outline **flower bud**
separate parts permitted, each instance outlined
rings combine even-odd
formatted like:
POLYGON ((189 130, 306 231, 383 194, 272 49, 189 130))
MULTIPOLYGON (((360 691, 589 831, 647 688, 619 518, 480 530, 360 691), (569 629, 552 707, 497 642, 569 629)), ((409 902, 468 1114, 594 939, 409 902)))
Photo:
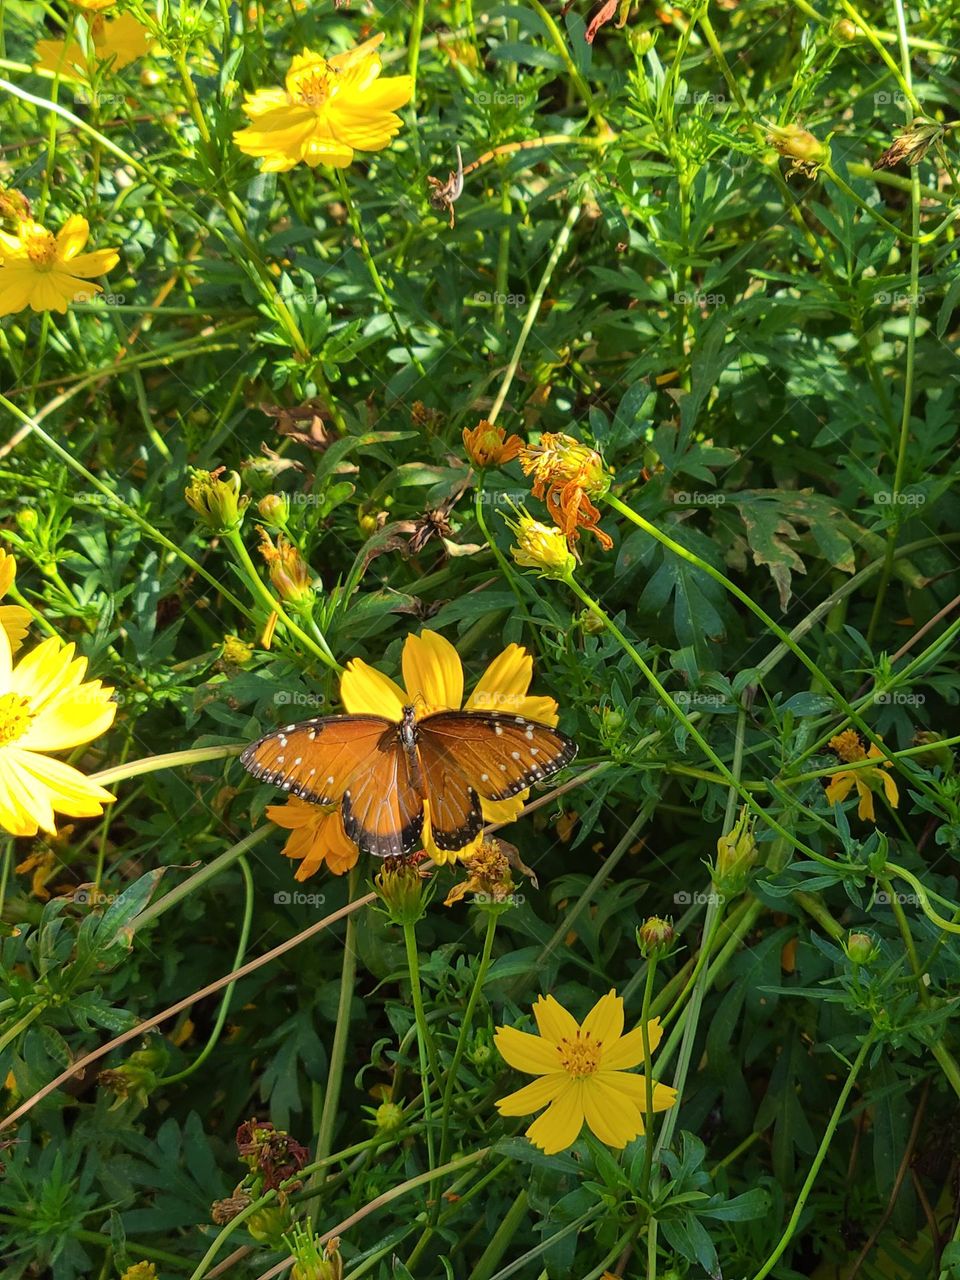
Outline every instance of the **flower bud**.
POLYGON ((157 1273, 155 1264, 148 1261, 143 1261, 131 1265, 125 1269, 119 1280, 157 1280, 157 1273))
POLYGON ((252 1197, 246 1192, 238 1188, 232 1196, 213 1202, 211 1209, 211 1220, 216 1225, 226 1225, 253 1203, 252 1197))
POLYGON ((271 493, 260 499, 257 505, 258 512, 266 524, 271 527, 280 529, 285 528, 289 516, 290 508, 289 499, 285 494, 271 493))
POLYGON ((267 564, 270 580, 282 600, 303 608, 310 608, 316 595, 310 581, 312 575, 298 548, 282 533, 278 534, 275 546, 265 529, 261 529, 260 552, 267 564))
POLYGON ((281 1248, 284 1242, 284 1232, 290 1228, 290 1209, 285 1205, 272 1204, 259 1209, 244 1221, 244 1226, 254 1240, 277 1250, 281 1248))
POLYGON ((222 534, 238 529, 242 522, 244 510, 250 500, 241 494, 241 481, 238 474, 220 467, 214 471, 192 470, 190 483, 184 493, 186 502, 213 533, 222 534))
POLYGON ((647 959, 661 959, 669 953, 676 935, 671 922, 655 916, 647 919, 637 928, 636 937, 642 956, 647 959))
POLYGON ((323 1245, 313 1231, 297 1224, 289 1234, 284 1237, 284 1242, 295 1260, 290 1273, 290 1280, 342 1280, 343 1264, 339 1249, 339 1238, 335 1237, 323 1245))
POLYGON ((915 757, 918 762, 927 768, 939 767, 945 775, 954 772, 955 760, 952 749, 948 746, 939 745, 942 741, 942 735, 933 731, 921 730, 914 735, 914 744, 918 746, 925 746, 929 748, 915 757))
POLYGON ((517 539, 516 545, 510 548, 513 559, 518 566, 538 569, 541 576, 561 579, 570 576, 576 565, 576 557, 570 552, 564 532, 559 527, 546 525, 534 519, 525 509, 521 508, 516 521, 503 517, 517 539))
POLYGON ((28 533, 32 533, 37 527, 39 523, 39 518, 36 510, 31 507, 21 507, 16 514, 16 523, 23 532, 28 533))
POLYGON ((385 1101, 376 1109, 374 1121, 377 1130, 382 1133, 392 1133, 404 1128, 404 1116, 402 1107, 395 1102, 385 1101))
POLYGON ((254 650, 253 644, 246 642, 231 633, 224 638, 221 654, 223 662, 233 667, 245 667, 250 663, 254 650))
POLYGON ((877 170, 890 169, 901 163, 914 167, 923 160, 931 146, 940 141, 946 130, 937 122, 919 117, 897 136, 892 143, 874 163, 873 168, 877 170))
POLYGON ((414 924, 422 918, 429 900, 428 887, 425 880, 416 864, 405 858, 392 858, 385 861, 382 870, 374 877, 374 887, 383 904, 387 914, 394 923, 399 925, 414 924))
POLYGON ((754 835, 755 820, 744 807, 732 829, 725 835, 721 835, 717 841, 717 853, 713 873, 713 881, 716 888, 726 896, 732 896, 741 892, 747 883, 751 869, 757 861, 757 847, 754 835))
POLYGON ((159 1085, 162 1073, 168 1063, 169 1055, 163 1044, 158 1042, 152 1046, 135 1051, 125 1063, 117 1068, 105 1070, 99 1073, 98 1081, 101 1086, 116 1094, 117 1100, 111 1109, 115 1109, 125 1100, 132 1097, 142 1106, 146 1106, 150 1097, 159 1085))
POLYGON ((879 946, 874 938, 867 933, 851 930, 843 946, 844 951, 850 961, 856 965, 870 965, 879 954, 879 946))
POLYGON ((835 22, 830 29, 830 37, 839 45, 847 45, 860 38, 861 33, 856 24, 846 17, 835 22))
POLYGON ((801 172, 810 177, 814 177, 820 166, 830 160, 830 148, 808 131, 795 124, 791 124, 784 126, 769 126, 767 140, 781 156, 789 158, 792 162, 788 173, 801 172))

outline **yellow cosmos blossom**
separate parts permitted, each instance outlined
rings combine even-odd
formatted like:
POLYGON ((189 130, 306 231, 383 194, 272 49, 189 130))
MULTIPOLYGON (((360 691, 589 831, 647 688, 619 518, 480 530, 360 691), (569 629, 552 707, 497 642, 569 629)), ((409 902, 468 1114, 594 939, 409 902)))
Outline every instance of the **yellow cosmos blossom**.
POLYGON ((292 797, 287 803, 268 807, 265 814, 275 824, 292 832, 283 850, 286 857, 301 861, 294 876, 297 881, 304 881, 316 873, 324 863, 333 875, 342 875, 355 865, 359 852, 356 844, 347 837, 344 831, 339 805, 321 806, 292 797))
POLYGON ((102 806, 116 797, 87 779, 79 770, 45 753, 71 749, 98 737, 111 726, 117 709, 109 690, 98 680, 84 681, 87 659, 74 657, 74 645, 63 646, 55 636, 44 641, 13 666, 10 646, 4 631, 0 628, 0 826, 14 836, 35 836, 40 828, 55 835, 55 812, 74 817, 93 817, 102 813, 102 806))
MULTIPOLYGON (((100 13, 89 20, 89 36, 86 49, 76 38, 37 40, 35 67, 56 74, 65 74, 86 78, 96 64, 109 63, 112 70, 119 70, 148 53, 153 41, 148 29, 130 14, 122 14, 108 20, 100 13)), ((89 3, 83 8, 94 8, 89 3)))
POLYGON ((890 760, 884 760, 880 749, 872 743, 867 751, 856 730, 848 730, 832 738, 828 745, 846 763, 871 759, 883 760, 882 766, 870 766, 849 770, 842 770, 831 776, 825 793, 828 804, 842 803, 855 786, 859 796, 858 813, 859 819, 876 822, 873 792, 882 788, 891 807, 897 808, 899 800, 898 787, 893 777, 886 771, 892 768, 890 760))
MULTIPOLYGON (((16 652, 27 632, 31 618, 29 611, 21 606, 13 605, 0 605, 0 626, 6 633, 12 652, 16 652)), ((16 571, 16 559, 0 548, 0 600, 4 597, 13 585, 16 571)))
POLYGON ((294 57, 282 87, 262 89, 248 95, 242 109, 253 123, 233 134, 242 153, 263 159, 262 171, 275 172, 287 171, 299 163, 345 167, 353 161, 355 151, 372 152, 386 148, 403 123, 395 112, 411 99, 414 83, 409 75, 380 79, 382 64, 377 50, 384 37, 380 34, 347 52, 328 58, 308 50, 294 57))
MULTIPOLYGON (((540 997, 533 1007, 539 1036, 506 1027, 498 1027, 494 1044, 511 1067, 540 1078, 496 1103, 502 1116, 522 1116, 547 1108, 527 1129, 527 1137, 547 1154, 556 1154, 576 1142, 585 1122, 600 1141, 618 1150, 644 1132, 644 1114, 647 1108, 648 1077, 630 1073, 630 1069, 644 1061, 643 1029, 639 1026, 624 1036, 623 1000, 612 990, 600 999, 580 1025, 552 996, 540 997)), ((676 1089, 653 1082, 651 1089, 653 1111, 670 1109, 677 1101, 676 1089)), ((652 1053, 662 1036, 659 1018, 647 1023, 648 1044, 652 1053)))
MULTIPOLYGON (((413 704, 417 718, 442 710, 492 710, 510 713, 553 726, 558 722, 558 705, 553 698, 527 695, 533 672, 533 659, 522 646, 511 644, 487 667, 470 696, 464 702, 464 672, 456 648, 440 634, 427 630, 416 636, 408 636, 403 647, 402 668, 405 689, 360 659, 352 659, 341 677, 340 694, 344 709, 351 714, 377 714, 400 722, 404 706, 413 704)), ((515 819, 525 803, 526 792, 501 802, 480 801, 486 822, 506 822, 515 819)), ((452 862, 477 850, 481 835, 460 851, 451 852, 438 849, 432 838, 427 801, 423 834, 423 849, 438 863, 452 862)))
POLYGON ((116 265, 119 255, 113 248, 81 253, 89 237, 89 223, 82 216, 72 215, 56 235, 32 220, 21 222, 15 235, 0 230, 0 316, 20 311, 28 306, 35 311, 54 311, 65 313, 70 302, 90 300, 102 288, 91 279, 106 273, 116 265))

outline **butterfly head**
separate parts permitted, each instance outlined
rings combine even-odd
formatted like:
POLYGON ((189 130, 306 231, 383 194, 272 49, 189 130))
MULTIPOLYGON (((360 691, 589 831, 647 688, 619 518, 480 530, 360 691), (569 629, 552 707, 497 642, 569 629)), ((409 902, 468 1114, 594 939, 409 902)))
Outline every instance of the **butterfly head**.
POLYGON ((415 704, 403 707, 403 717, 400 726, 400 738, 404 747, 411 748, 416 744, 416 719, 415 704))

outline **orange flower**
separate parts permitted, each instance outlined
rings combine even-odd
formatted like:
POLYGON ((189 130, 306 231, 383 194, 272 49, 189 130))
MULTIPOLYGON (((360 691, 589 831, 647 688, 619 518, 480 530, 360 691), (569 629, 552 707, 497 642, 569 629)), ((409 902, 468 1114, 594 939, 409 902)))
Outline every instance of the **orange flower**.
POLYGON ((519 459, 524 473, 533 477, 532 493, 544 501, 555 524, 563 530, 571 547, 579 537, 579 528, 589 529, 594 533, 604 550, 611 550, 613 540, 598 527, 600 512, 591 499, 603 496, 609 488, 610 478, 598 453, 563 433, 543 433, 539 445, 520 448, 519 459))
POLYGON ((500 467, 519 456, 522 446, 522 441, 515 433, 507 437, 504 428, 496 427, 486 420, 481 420, 474 429, 464 428, 462 433, 464 446, 473 465, 479 469, 485 469, 489 467, 500 467))
POLYGON ((358 848, 344 833, 339 806, 322 806, 291 798, 287 803, 267 807, 266 816, 277 825, 292 832, 283 850, 284 856, 302 861, 295 874, 296 881, 304 881, 316 873, 325 862, 331 874, 342 875, 354 866, 358 857, 358 848))
MULTIPOLYGON (((898 806, 899 794, 895 779, 883 770, 892 768, 892 762, 884 759, 882 767, 871 766, 839 771, 831 776, 825 793, 828 804, 842 803, 855 786, 859 796, 858 815, 862 820, 876 821, 873 792, 882 788, 889 803, 894 809, 898 806)), ((883 759, 880 749, 873 743, 867 751, 856 731, 851 729, 832 738, 828 745, 844 763, 851 763, 873 759, 883 759)))

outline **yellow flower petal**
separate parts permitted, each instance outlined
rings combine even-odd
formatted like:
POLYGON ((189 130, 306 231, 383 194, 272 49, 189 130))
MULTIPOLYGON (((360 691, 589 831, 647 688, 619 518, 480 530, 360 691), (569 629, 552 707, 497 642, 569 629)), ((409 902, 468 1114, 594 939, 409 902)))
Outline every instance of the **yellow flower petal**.
POLYGON ((44 752, 70 749, 100 736, 113 724, 118 705, 110 699, 111 690, 94 688, 87 685, 69 691, 48 702, 34 717, 28 729, 18 741, 18 745, 29 750, 44 752))
POLYGON ((881 772, 880 776, 886 797, 890 805, 895 808, 898 807, 899 799, 899 794, 897 784, 892 774, 888 772, 881 772))
POLYGON ((520 1116, 529 1114, 540 1109, 556 1099, 563 1090, 570 1078, 565 1072, 560 1071, 543 1076, 496 1102, 500 1114, 506 1116, 520 1116))
POLYGON ((828 804, 832 806, 837 803, 841 803, 846 799, 854 784, 854 774, 848 771, 834 775, 825 791, 825 796, 828 804))
MULTIPOLYGON (((626 1069, 637 1065, 644 1060, 643 1036, 642 1027, 639 1026, 615 1041, 605 1046, 601 1058, 601 1066, 603 1070, 626 1069)), ((651 1054, 655 1051, 663 1035, 659 1017, 648 1022, 648 1040, 651 1054)))
POLYGON ((602 1047, 611 1046, 621 1037, 624 1025, 623 1000, 612 989, 598 1001, 587 1015, 582 1024, 581 1030, 600 1042, 602 1047))
POLYGON ((855 776, 855 785, 859 795, 858 814, 861 820, 875 822, 874 794, 864 780, 857 776, 855 776))
POLYGON ((77 256, 85 246, 89 238, 89 224, 86 218, 79 215, 71 215, 65 222, 56 236, 56 241, 59 261, 65 262, 77 256))
POLYGON ((570 1078, 563 1090, 547 1109, 526 1131, 526 1136, 548 1155, 557 1153, 572 1145, 579 1135, 584 1122, 581 1081, 570 1078))
POLYGON ((487 709, 524 714, 516 708, 526 695, 532 679, 533 669, 533 659, 526 649, 516 644, 510 644, 488 666, 478 681, 474 690, 466 702, 466 708, 472 710, 487 709))
POLYGON ((569 1012, 558 1003, 552 995, 540 996, 533 1006, 533 1011, 541 1037, 555 1045, 565 1038, 575 1037, 580 1028, 578 1023, 569 1012))
POLYGON ((610 1084, 608 1080, 597 1075, 584 1080, 582 1095, 585 1118, 589 1127, 599 1140, 612 1147, 621 1149, 644 1131, 643 1118, 639 1108, 630 1098, 610 1084))
POLYGON ((30 623, 32 619, 29 611, 21 606, 11 605, 0 605, 0 626, 6 634, 14 651, 18 649, 28 632, 30 623))
MULTIPOLYGON (((591 1078, 607 1088, 615 1090, 626 1098, 634 1102, 641 1111, 645 1113, 647 1088, 645 1075, 602 1069, 591 1078)), ((671 1087, 655 1082, 653 1088, 653 1111, 659 1112, 669 1109, 677 1103, 677 1091, 671 1087)))
POLYGON ((555 1045, 537 1036, 522 1032, 510 1027, 499 1027, 496 1032, 494 1042, 501 1055, 509 1065, 528 1074, 553 1074, 559 1069, 560 1061, 555 1045))
POLYGON ((406 699, 403 691, 393 680, 360 659, 354 658, 348 664, 340 679, 340 697, 345 710, 350 714, 376 714, 398 722, 402 719, 406 699))
POLYGON ((433 631, 425 630, 419 636, 409 635, 404 644, 402 659, 403 676, 408 698, 417 708, 418 715, 443 710, 460 710, 463 696, 463 669, 457 650, 446 638, 433 631))

